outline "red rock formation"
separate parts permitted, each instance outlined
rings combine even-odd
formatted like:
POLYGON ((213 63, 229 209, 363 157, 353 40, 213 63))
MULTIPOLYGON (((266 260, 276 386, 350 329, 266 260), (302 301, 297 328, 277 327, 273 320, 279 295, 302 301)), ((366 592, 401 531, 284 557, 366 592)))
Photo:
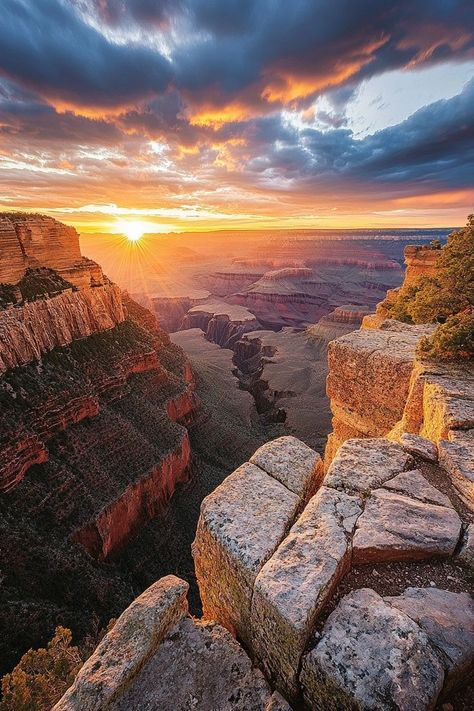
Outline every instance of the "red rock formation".
POLYGON ((429 245, 417 246, 410 245, 406 247, 404 253, 406 268, 404 281, 404 285, 408 285, 414 281, 420 276, 424 275, 429 276, 433 276, 436 272, 436 263, 438 258, 441 253, 439 249, 435 249, 429 245))
POLYGON ((183 431, 182 440, 178 446, 161 460, 151 472, 128 487, 121 496, 112 502, 101 511, 94 520, 73 534, 72 539, 85 548, 92 557, 103 560, 118 550, 145 521, 164 511, 166 504, 173 493, 177 483, 187 481, 187 472, 190 459, 190 446, 187 432, 183 431))
POLYGON ((79 236, 75 229, 46 216, 26 213, 0 213, 0 283, 15 283, 23 276, 27 268, 40 266, 49 267, 58 271, 74 267, 82 258, 79 245, 79 236))
POLYGON ((103 286, 83 289, 75 292, 69 290, 52 297, 39 300, 19 306, 12 306, 0 312, 0 373, 39 358, 45 353, 56 347, 67 345, 73 341, 113 327, 125 320, 120 290, 116 285, 108 284, 103 286))

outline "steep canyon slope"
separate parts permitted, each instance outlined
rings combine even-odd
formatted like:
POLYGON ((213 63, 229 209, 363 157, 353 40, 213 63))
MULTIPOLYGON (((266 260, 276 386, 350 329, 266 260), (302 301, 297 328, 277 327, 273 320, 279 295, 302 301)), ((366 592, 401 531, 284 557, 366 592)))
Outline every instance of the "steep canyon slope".
POLYGON ((0 520, 2 585, 1 590, 1 659, 5 666, 16 660, 21 652, 49 636, 57 623, 67 624, 83 636, 97 617, 102 623, 121 610, 140 589, 127 566, 111 559, 124 553, 131 539, 147 521, 163 511, 177 484, 190 477, 191 451, 187 428, 198 410, 192 371, 183 353, 158 326, 155 317, 125 295, 103 275, 99 266, 81 258, 77 233, 50 218, 0 215, 3 278, 16 280, 0 286, 4 298, 0 312, 0 400, 0 520))

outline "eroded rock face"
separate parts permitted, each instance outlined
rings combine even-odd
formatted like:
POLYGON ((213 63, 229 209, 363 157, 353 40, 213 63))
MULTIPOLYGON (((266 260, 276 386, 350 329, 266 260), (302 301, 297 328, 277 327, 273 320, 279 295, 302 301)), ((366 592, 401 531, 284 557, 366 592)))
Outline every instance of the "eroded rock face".
POLYGON ((415 357, 416 346, 421 336, 432 331, 432 326, 410 326, 393 321, 385 321, 379 329, 363 329, 338 338, 329 344, 328 355, 329 374, 327 380, 327 393, 331 400, 331 409, 333 413, 333 431, 329 439, 326 459, 328 463, 342 442, 349 437, 376 437, 386 435, 402 417, 409 392, 415 357))
POLYGON ((120 290, 116 285, 110 284, 92 288, 82 289, 76 292, 66 291, 55 296, 0 311, 0 374, 11 368, 23 365, 38 358, 55 347, 64 346, 74 341, 111 328, 124 321, 125 317, 120 290))
POLYGON ((194 307, 188 311, 182 322, 181 329, 201 328, 206 335, 207 339, 225 348, 232 348, 244 333, 254 330, 259 327, 259 323, 253 314, 244 308, 223 303, 207 303, 194 307))
POLYGON ((71 268, 82 259, 79 244, 79 236, 75 229, 46 216, 26 213, 0 213, 0 283, 16 283, 24 274, 27 268, 41 266, 49 267, 59 271, 71 268))
POLYGON ((310 708, 322 708, 332 711, 343 709, 373 709, 379 711, 396 709, 400 711, 423 711, 433 708, 443 686, 444 668, 436 651, 430 643, 429 637, 412 619, 369 589, 361 589, 347 595, 328 619, 324 627, 321 639, 314 649, 304 657, 301 676, 304 697, 310 708))
POLYGON ((149 473, 131 485, 118 497, 101 510, 94 519, 73 534, 72 539, 84 547, 93 558, 104 560, 112 553, 120 549, 140 527, 144 522, 163 512, 177 484, 188 480, 188 467, 191 455, 188 432, 183 430, 181 440, 171 452, 163 457, 149 473))
POLYGON ((245 463, 234 472, 212 493, 203 501, 193 548, 196 574, 200 588, 204 616, 209 619, 215 619, 238 634, 245 641, 251 640, 250 607, 253 587, 257 574, 276 548, 292 524, 300 504, 299 497, 254 464, 245 463))
POLYGON ((272 680, 291 697, 297 696, 299 688, 297 678, 300 660, 319 613, 330 596, 334 588, 350 566, 351 549, 350 538, 361 509, 359 499, 323 486, 309 503, 282 543, 257 576, 252 601, 252 648, 272 680))

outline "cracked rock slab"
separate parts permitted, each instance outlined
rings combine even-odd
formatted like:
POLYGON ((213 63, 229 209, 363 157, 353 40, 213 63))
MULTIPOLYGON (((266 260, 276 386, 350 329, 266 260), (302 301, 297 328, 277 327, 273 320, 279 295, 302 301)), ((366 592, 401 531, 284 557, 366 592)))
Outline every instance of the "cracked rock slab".
POLYGON ((320 486, 323 478, 323 465, 320 455, 300 440, 292 436, 284 436, 266 443, 256 451, 254 455, 250 458, 250 462, 258 466, 279 481, 291 491, 306 500, 310 498, 320 486))
POLYGON ((353 540, 353 563, 358 564, 387 561, 418 560, 435 556, 449 556, 454 553, 461 531, 461 522, 456 512, 450 508, 422 502, 388 490, 378 489, 373 492, 366 502, 364 511, 357 521, 357 528, 353 540))
POLYGON ((442 651, 448 674, 451 680, 461 677, 470 667, 474 661, 474 601, 468 593, 454 593, 435 588, 407 588, 400 596, 385 597, 384 600, 410 617, 424 630, 435 647, 442 651))
POLYGON ((350 534, 361 511, 359 498, 323 487, 310 501, 284 541, 263 567, 256 579, 252 603, 253 650, 276 685, 291 697, 298 694, 297 674, 301 657, 318 616, 335 587, 350 565, 350 534))
POLYGON ((433 708, 443 686, 444 668, 426 633, 408 616, 388 603, 371 589, 360 589, 344 597, 336 609, 328 618, 317 646, 304 657, 300 676, 304 698, 310 708, 331 711, 364 709, 380 711, 425 711, 433 708))
POLYGON ((371 439, 349 439, 341 446, 328 470, 324 483, 327 486, 350 492, 366 492, 383 484, 397 474, 411 467, 414 463, 412 457, 398 444, 382 438, 373 438, 371 439))
POLYGON ((250 640, 250 606, 253 587, 256 576, 282 540, 295 519, 300 503, 299 497, 261 469, 250 463, 245 463, 236 470, 202 502, 193 551, 196 572, 205 618, 216 620, 239 635, 245 642, 250 640))
POLYGON ((220 711, 266 711, 271 708, 273 695, 261 671, 251 665, 251 661, 240 645, 232 637, 229 632, 215 622, 201 623, 186 617, 179 625, 161 644, 157 652, 146 664, 115 706, 113 711, 209 711, 213 709, 220 711))
POLYGON ((188 607, 186 596, 189 587, 186 582, 171 575, 160 579, 137 598, 121 615, 110 632, 106 635, 92 655, 81 668, 73 684, 54 708, 54 711, 99 711, 110 707, 126 684, 130 683, 142 666, 154 653, 165 636, 187 615, 188 607))
POLYGON ((437 446, 430 440, 415 434, 404 432, 400 437, 399 441, 402 447, 410 454, 414 456, 418 456, 430 462, 437 462, 438 458, 437 446))
POLYGON ((449 432, 449 440, 442 440, 438 443, 439 459, 440 465, 446 469, 453 485, 456 489, 460 497, 469 509, 474 513, 474 430, 462 431, 457 431, 453 430, 449 432))
POLYGON ((420 501, 450 508, 453 508, 449 498, 429 483, 419 470, 410 470, 412 471, 403 472, 385 483, 383 488, 403 494, 420 501))

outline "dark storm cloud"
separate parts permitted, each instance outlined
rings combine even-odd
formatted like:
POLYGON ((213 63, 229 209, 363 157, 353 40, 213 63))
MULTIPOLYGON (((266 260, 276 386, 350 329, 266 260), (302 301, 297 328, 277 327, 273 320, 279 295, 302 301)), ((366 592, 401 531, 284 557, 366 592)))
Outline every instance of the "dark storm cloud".
POLYGON ((84 22, 74 10, 72 4, 63 4, 58 0, 2 0, 0 23, 0 73, 49 97, 84 106, 100 107, 120 105, 164 89, 171 76, 169 62, 157 52, 144 46, 114 44, 98 31, 84 22))
POLYGON ((3 0, 0 21, 0 72, 26 86, 33 86, 46 96, 83 106, 109 107, 129 103, 161 93, 171 82, 196 103, 207 101, 218 105, 242 94, 242 101, 256 106, 268 101, 281 104, 314 95, 324 89, 357 82, 363 77, 412 63, 428 63, 473 53, 474 4, 469 0, 360 0, 257 0, 90 0, 3 0), (140 41, 112 41, 106 30, 126 32, 135 25, 141 32, 166 31, 171 22, 180 42, 171 41, 171 61, 161 55, 155 46, 140 41), (291 83, 308 85, 300 96, 291 83), (101 22, 104 34, 97 29, 97 21, 101 22))
POLYGON ((384 129, 361 140, 355 139, 351 131, 346 129, 323 131, 308 128, 301 131, 275 125, 269 133, 273 138, 272 146, 257 153, 247 166, 248 173, 263 176, 268 173, 289 181, 294 180, 300 185, 305 182, 314 186, 356 184, 374 185, 374 190, 399 186, 412 190, 414 185, 422 182, 431 188, 440 187, 462 188, 472 186, 474 159, 474 80, 471 80, 459 95, 447 100, 441 100, 423 108, 398 125, 384 129))
POLYGON ((20 89, 4 79, 0 84, 0 136, 4 141, 8 138, 15 142, 18 137, 28 136, 28 143, 58 144, 65 148, 69 145, 88 144, 109 145, 116 144, 121 138, 120 130, 114 124, 101 119, 88 118, 69 111, 57 112, 55 108, 44 102, 38 97, 31 93, 20 89))

